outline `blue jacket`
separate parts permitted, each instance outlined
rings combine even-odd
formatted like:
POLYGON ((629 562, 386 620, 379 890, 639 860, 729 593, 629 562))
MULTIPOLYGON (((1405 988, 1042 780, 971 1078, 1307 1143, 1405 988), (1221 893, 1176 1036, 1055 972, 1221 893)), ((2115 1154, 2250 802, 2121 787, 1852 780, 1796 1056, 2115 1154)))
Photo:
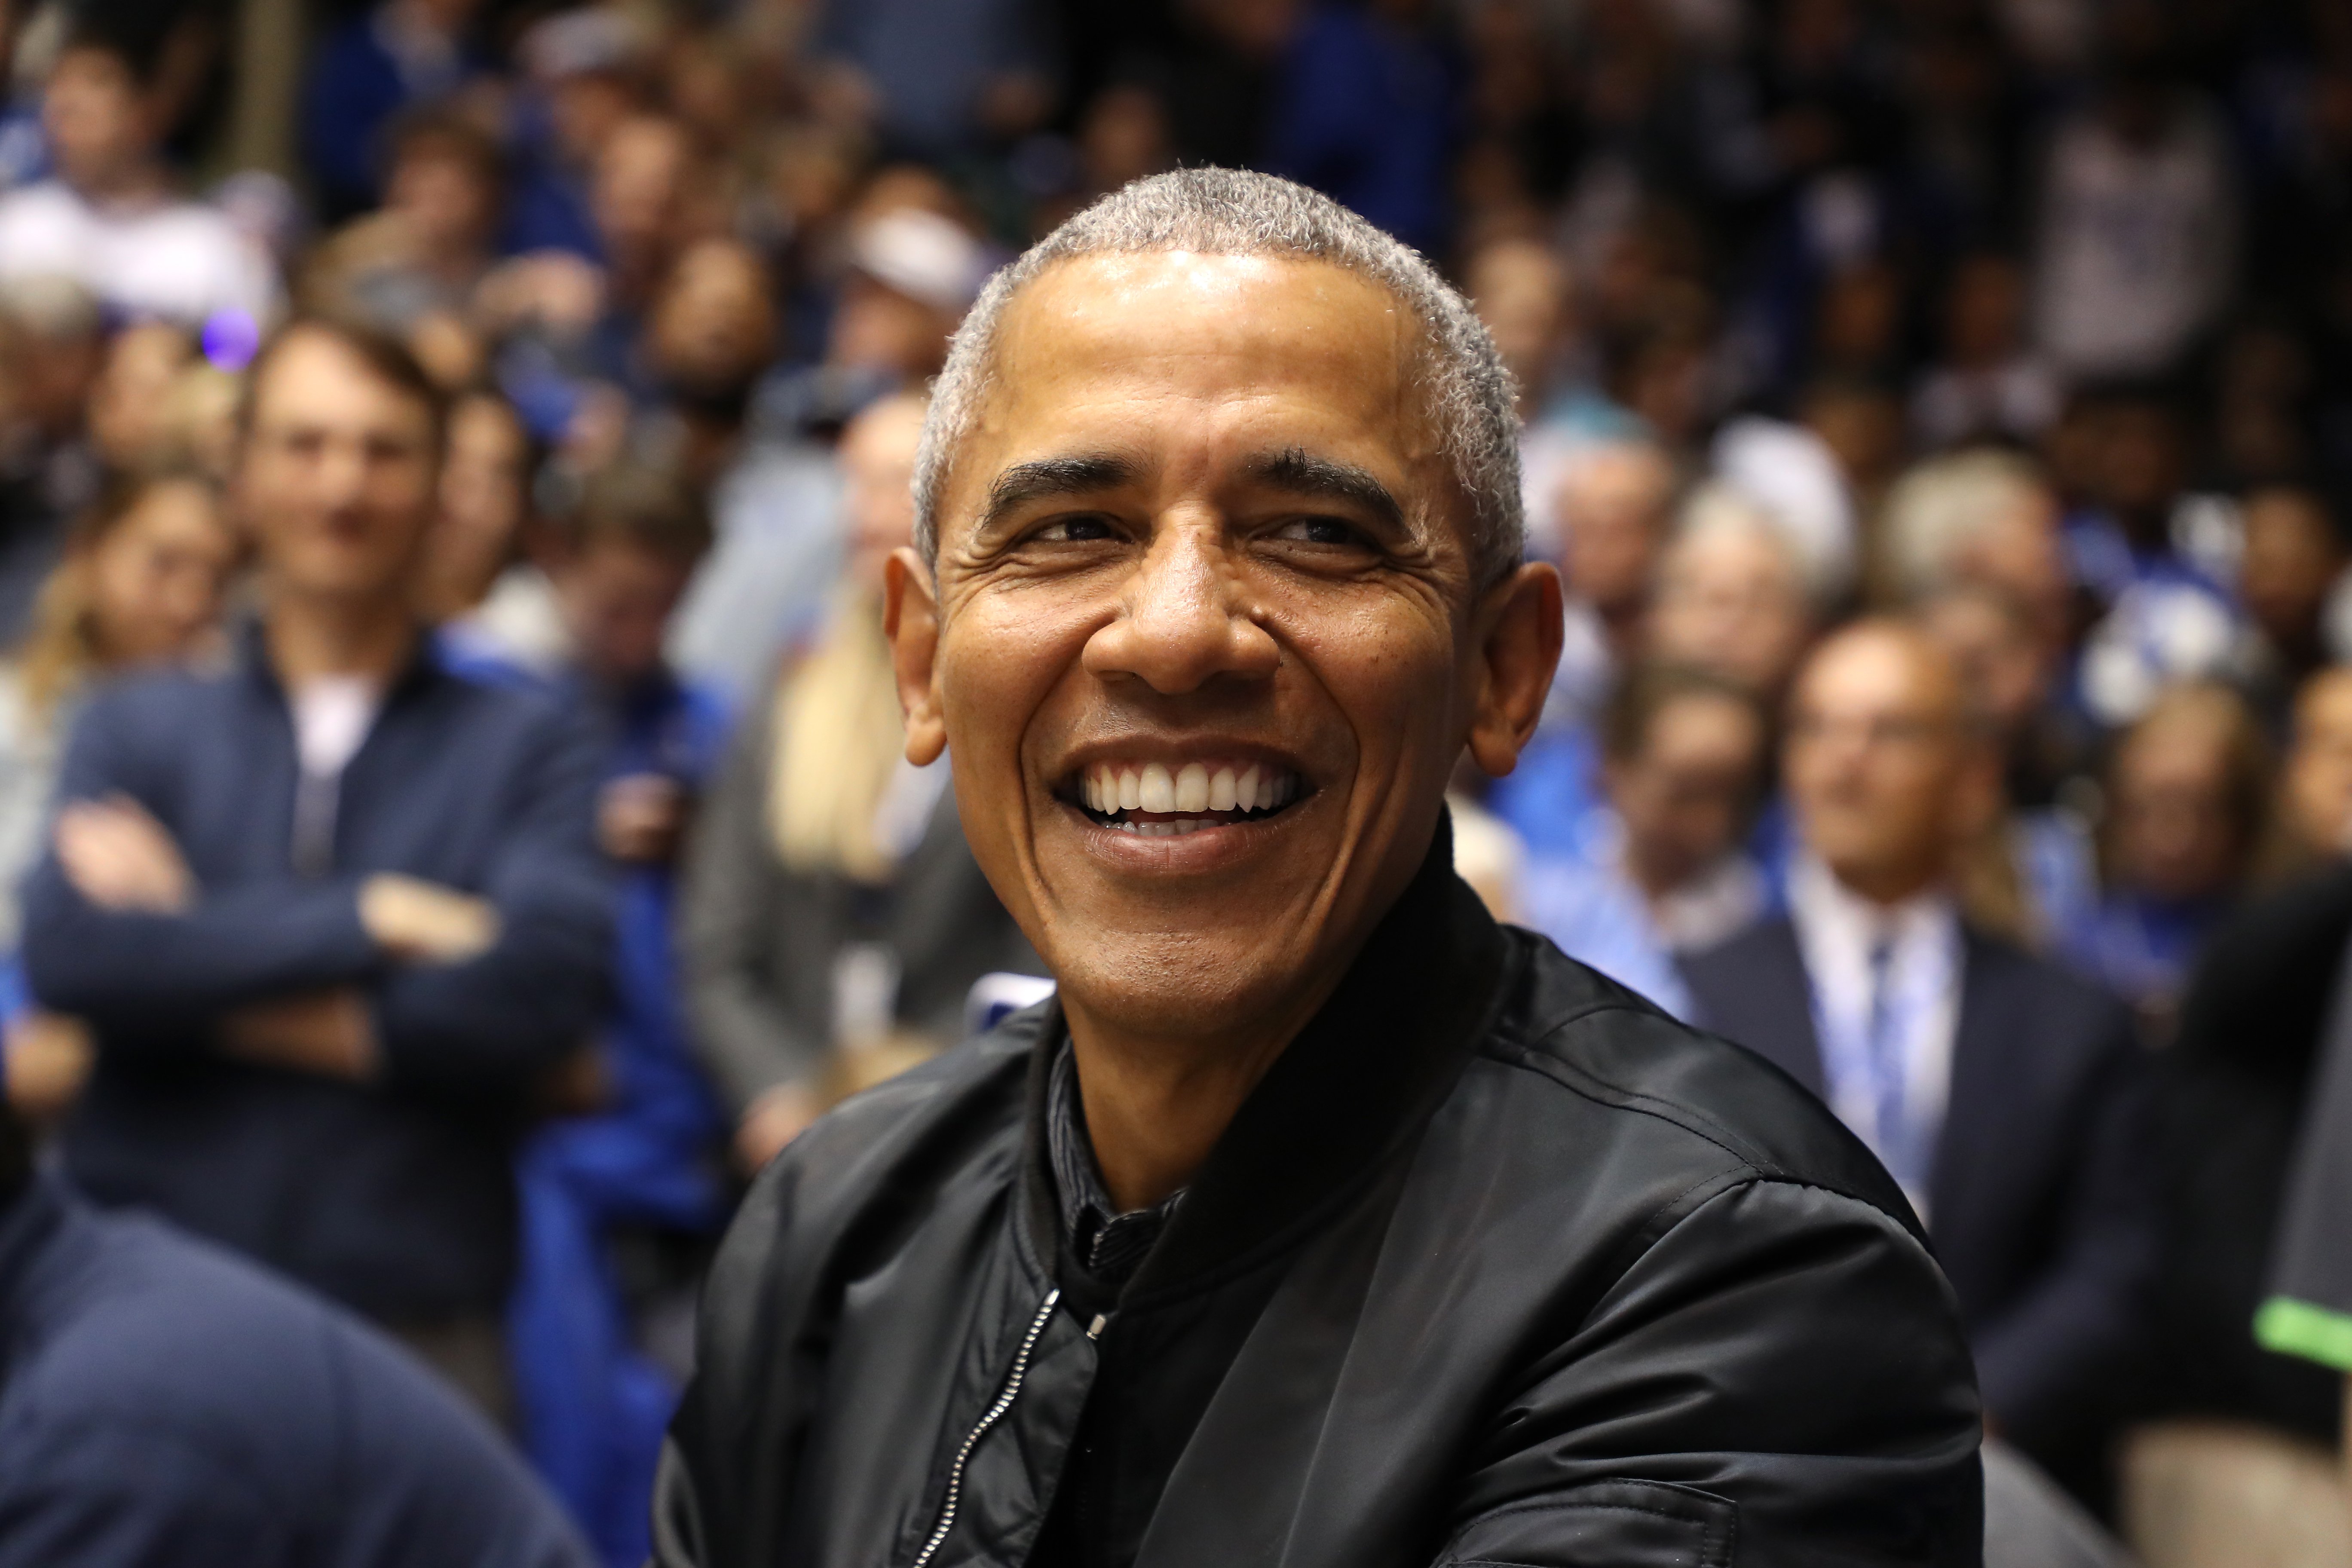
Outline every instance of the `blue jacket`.
POLYGON ((499 1436, 425 1371, 360 1323, 251 1267, 147 1218, 97 1214, 56 1183, 37 1183, 12 1200, 0 1194, 0 1568, 587 1568, 585 1551, 499 1436))
POLYGON ((179 916, 104 911, 81 899, 49 855, 26 886, 25 961, 34 992, 47 1006, 88 1018, 100 1046, 96 1071, 63 1136, 68 1170, 101 1203, 145 1205, 381 1319, 425 1319, 498 1310, 510 1275, 514 1222, 510 1163, 529 1083, 585 1041, 603 1012, 610 930, 607 880, 592 833, 600 757, 592 728, 555 696, 459 677, 425 640, 343 773, 323 869, 298 871, 292 847, 298 764, 290 714, 254 630, 228 672, 142 676, 93 695, 76 727, 60 778, 61 800, 130 795, 173 832, 201 887, 196 909, 179 916), (214 1048, 216 1020, 241 1005, 342 985, 365 989, 383 1056, 378 1081, 364 1085, 233 1062, 214 1048), (399 871, 480 895, 497 906, 502 931, 490 952, 457 966, 389 963, 362 927, 356 896, 366 875, 399 871))

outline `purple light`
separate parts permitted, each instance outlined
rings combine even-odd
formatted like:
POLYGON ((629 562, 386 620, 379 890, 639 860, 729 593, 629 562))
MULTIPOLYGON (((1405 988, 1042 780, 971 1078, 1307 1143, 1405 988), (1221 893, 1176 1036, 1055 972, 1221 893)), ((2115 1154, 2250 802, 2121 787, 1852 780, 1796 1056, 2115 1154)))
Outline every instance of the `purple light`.
POLYGON ((208 361, 221 370, 234 374, 243 370, 258 350, 260 331, 250 313, 234 308, 218 310, 207 319, 202 331, 202 350, 208 361))

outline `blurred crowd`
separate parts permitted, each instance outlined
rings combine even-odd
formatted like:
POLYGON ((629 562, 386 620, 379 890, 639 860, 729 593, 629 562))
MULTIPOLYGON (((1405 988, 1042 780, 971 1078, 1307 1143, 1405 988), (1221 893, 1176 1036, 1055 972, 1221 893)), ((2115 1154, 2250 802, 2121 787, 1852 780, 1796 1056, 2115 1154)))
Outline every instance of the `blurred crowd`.
MULTIPOLYGON (((1180 163, 1264 167, 1322 188, 1436 258, 1479 310, 1519 382, 1530 550, 1563 574, 1568 643, 1542 730, 1508 779, 1459 781, 1459 863, 1493 906, 1681 1015, 1764 1052, 1821 1092, 1902 1181, 1928 1223, 1976 1343, 1990 1423, 2164 1567, 2228 1561, 2252 1530, 2297 1563, 2352 1555, 2352 1519, 2334 1456, 2352 1345, 2352 1238, 2305 1213, 2352 1107, 2325 1095, 2352 884, 2352 13, 2321 0, 406 0, 313 8, 283 118, 288 167, 236 168, 221 148, 272 47, 227 0, 47 0, 0 19, 0 875, 7 1099, 98 1197, 154 1205, 397 1331, 510 1427, 609 1562, 637 1562, 654 1444, 689 1351, 692 1287, 741 1181, 831 1103, 1035 993, 1037 964, 964 849, 945 770, 907 764, 879 600, 883 559, 908 540, 927 381, 991 270, 1096 195, 1180 163), (414 546, 345 581, 274 515, 255 359, 286 319, 328 321, 347 372, 412 386, 446 447, 414 546), (351 1024, 319 995, 362 997, 404 1100, 401 1127, 164 1069, 165 1015, 215 1019, 246 1072, 321 1074, 351 1024), (424 626, 430 679, 502 696, 479 712, 299 650, 357 638, 362 600, 424 626), (182 931, 220 889, 354 875, 374 970, 331 951, 335 921, 294 897, 182 931), (242 668, 276 682, 252 712, 169 675, 242 668), (311 1189, 310 1164, 379 1138, 375 1177, 311 1189), (301 1126, 274 1163, 205 1142, 223 1129, 301 1126), (446 1061, 478 1035, 506 1053, 497 1076, 446 1061), (510 1194, 415 1171, 444 1157, 510 1194), (382 1257, 320 1238, 362 1226, 382 1257)), ((333 406, 336 375, 280 348, 277 380, 333 406)))

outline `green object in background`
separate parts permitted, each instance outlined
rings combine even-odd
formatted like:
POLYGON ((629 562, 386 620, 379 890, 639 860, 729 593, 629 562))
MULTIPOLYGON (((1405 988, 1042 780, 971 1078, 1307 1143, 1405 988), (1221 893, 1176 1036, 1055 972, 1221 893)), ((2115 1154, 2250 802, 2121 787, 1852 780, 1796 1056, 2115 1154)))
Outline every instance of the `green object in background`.
POLYGON ((2332 1311, 2290 1297, 2279 1296, 2266 1300, 2256 1314, 2253 1328, 2255 1340, 2265 1349, 2306 1359, 2343 1372, 2352 1372, 2352 1315, 2332 1311))

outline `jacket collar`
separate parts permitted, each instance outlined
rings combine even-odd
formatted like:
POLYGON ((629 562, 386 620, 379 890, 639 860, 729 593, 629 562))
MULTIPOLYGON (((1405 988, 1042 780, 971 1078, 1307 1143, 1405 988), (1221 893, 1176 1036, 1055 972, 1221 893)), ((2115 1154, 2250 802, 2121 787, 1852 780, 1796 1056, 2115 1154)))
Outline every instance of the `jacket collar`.
MULTIPOLYGON (((1450 819, 1442 816, 1423 864, 1355 958, 1332 996, 1273 1064, 1210 1153, 1154 1247, 1120 1294, 1125 1306, 1210 1287, 1293 1241, 1358 1185, 1387 1154, 1412 1137, 1451 1090, 1497 1005, 1510 950, 1497 923, 1454 870, 1450 819)), ((1057 1006, 1045 1021, 1031 1059, 1024 1208, 1036 1257, 1051 1259, 1062 1252, 1059 1218, 1044 1134, 1051 1063, 1065 1032, 1057 1006)))
MULTIPOLYGON (((257 613, 244 617, 233 631, 234 667, 254 684, 282 700, 287 693, 269 653, 265 616, 257 613)), ((442 658, 438 635, 420 621, 407 658, 384 691, 386 703, 419 686, 444 677, 448 673, 442 658)))

